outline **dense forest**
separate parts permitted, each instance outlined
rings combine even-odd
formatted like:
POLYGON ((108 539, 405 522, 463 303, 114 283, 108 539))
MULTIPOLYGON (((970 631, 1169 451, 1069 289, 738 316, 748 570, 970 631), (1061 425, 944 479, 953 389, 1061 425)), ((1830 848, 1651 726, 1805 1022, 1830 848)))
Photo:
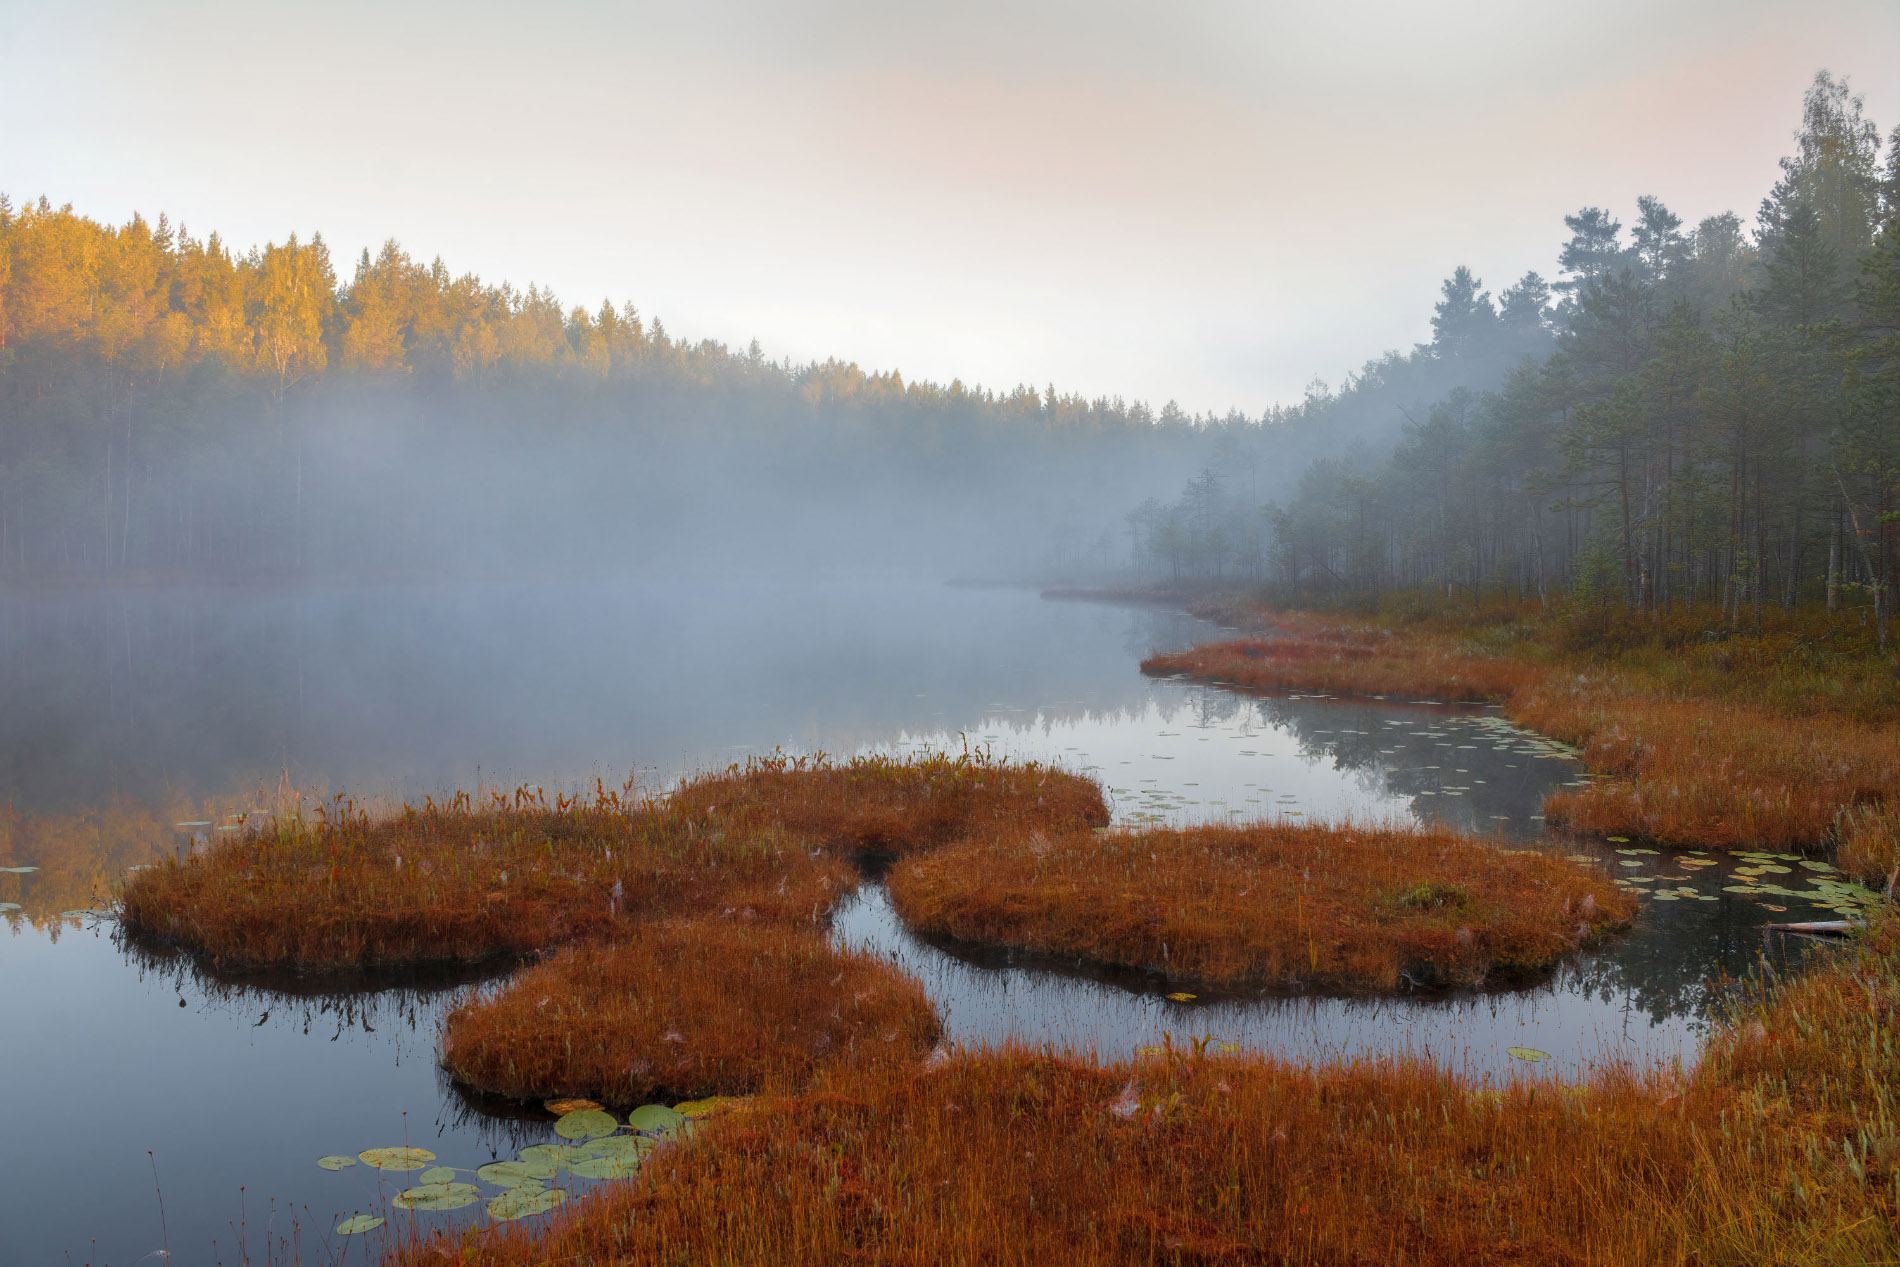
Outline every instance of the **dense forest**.
POLYGON ((341 278, 320 236, 240 252, 160 218, 106 225, 44 200, 17 209, 0 197, 0 582, 91 577, 285 579, 845 563, 1007 576, 1097 574, 1126 567, 1125 506, 1246 454, 1251 496, 1281 496, 1308 462, 1361 445, 1390 447, 1395 421, 1450 393, 1494 387, 1513 364, 1545 349, 1539 282, 1506 296, 1502 329, 1378 364, 1319 417, 1307 406, 1217 417, 1023 387, 1005 392, 913 381, 834 360, 797 366, 710 341, 680 342, 629 304, 571 309, 537 286, 520 291, 413 259, 392 241, 341 278))
POLYGON ((245 579, 347 575, 409 578, 448 571, 601 569, 748 557, 769 565, 824 558, 891 563, 922 547, 956 563, 983 559, 937 548, 955 536, 1062 536, 1060 495, 1098 486, 1139 494, 1129 480, 1146 469, 1191 469, 1209 425, 1179 412, 1023 389, 1004 394, 910 382, 834 361, 795 368, 713 342, 678 342, 629 305, 566 309, 546 291, 496 286, 413 260, 392 242, 340 282, 322 238, 269 245, 242 255, 160 219, 108 226, 42 200, 17 211, 0 200, 0 577, 168 575, 245 579), (1010 494, 1031 511, 1000 535, 974 519, 972 496, 1006 519, 1010 494))
POLYGON ((1884 631, 1900 561, 1900 128, 1883 141, 1846 82, 1821 72, 1804 98, 1796 143, 1749 230, 1735 214, 1712 215, 1689 229, 1655 196, 1639 197, 1628 231, 1610 211, 1590 206, 1569 217, 1554 282, 1527 277, 1493 300, 1464 268, 1443 286, 1430 344, 1371 365, 1336 395, 1317 390, 1296 412, 1302 426, 1335 430, 1388 393, 1391 376, 1481 348, 1526 350, 1490 390, 1461 388, 1404 417, 1395 447, 1357 444, 1308 464, 1291 495, 1266 499, 1251 490, 1251 456, 1238 444, 1190 480, 1175 503, 1144 502, 1127 517, 1138 564, 1162 577, 1247 575, 1297 595, 1366 595, 1421 585, 1483 597, 1487 588, 1546 599, 1560 592, 1649 612, 1683 602, 1719 603, 1730 620, 1758 618, 1762 604, 1860 602, 1884 631))

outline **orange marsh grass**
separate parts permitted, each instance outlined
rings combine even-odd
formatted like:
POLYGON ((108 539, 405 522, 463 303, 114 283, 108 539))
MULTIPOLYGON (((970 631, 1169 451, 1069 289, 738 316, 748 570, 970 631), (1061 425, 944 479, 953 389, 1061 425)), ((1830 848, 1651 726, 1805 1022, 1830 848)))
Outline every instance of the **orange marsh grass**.
POLYGON ((1891 1028, 1900 987, 1900 938, 1890 917, 1835 962, 1821 966, 1715 1040, 1693 1075, 1601 1070, 1580 1088, 1533 1081, 1490 1091, 1420 1062, 1399 1059, 1307 1067, 1245 1057, 1207 1057, 1204 1044, 1179 1045, 1161 1059, 1104 1067, 1012 1051, 969 1054, 934 1066, 821 1074, 808 1092, 710 1123, 690 1144, 658 1153, 636 1179, 599 1189, 541 1228, 498 1227, 439 1234, 395 1248, 390 1264, 520 1264, 1147 1263, 1712 1265, 1890 1263, 1898 1260, 1894 1091, 1900 1070, 1891 1028))
MULTIPOLYGON (((1793 715, 1753 698, 1725 698, 1705 692, 1708 678, 1694 691, 1664 685, 1654 674, 1593 665, 1573 666, 1474 650, 1469 644, 1428 632, 1393 634, 1372 630, 1314 632, 1310 620, 1298 620, 1293 637, 1244 639, 1151 658, 1141 666, 1150 675, 1179 674, 1249 689, 1299 689, 1454 700, 1500 699, 1512 720, 1580 747, 1585 766, 1613 777, 1585 788, 1556 792, 1545 803, 1547 817, 1579 829, 1653 839, 1688 847, 1820 850, 1834 838, 1835 819, 1843 807, 1885 801, 1900 784, 1900 729, 1821 711, 1793 715)), ((1886 878, 1861 869, 1859 877, 1877 883, 1886 878)))
POLYGON ((834 950, 817 931, 711 918, 644 924, 611 943, 591 943, 561 951, 456 1008, 444 1021, 441 1064, 456 1080, 480 1090, 526 1100, 578 1097, 626 1107, 664 1096, 674 1099, 798 1090, 819 1067, 865 1068, 919 1060, 934 1046, 942 1029, 923 988, 870 955, 834 950))
POLYGON ((820 922, 857 881, 850 854, 926 848, 988 823, 1025 820, 1063 827, 1107 821, 1106 808, 1094 783, 1040 765, 932 756, 913 760, 766 760, 690 780, 666 797, 597 788, 594 797, 549 801, 537 792, 426 804, 375 817, 344 804, 314 817, 275 818, 181 863, 173 860, 133 875, 120 899, 124 925, 231 966, 280 966, 333 971, 526 955, 582 939, 610 935, 639 919, 728 913, 765 922, 820 922))
POLYGON ((1637 903, 1599 869, 1531 851, 1511 851, 1447 829, 1258 823, 1052 836, 1037 830, 980 836, 895 865, 887 882, 896 910, 917 932, 1154 972, 1215 987, 1355 993, 1521 981, 1630 920, 1637 903))

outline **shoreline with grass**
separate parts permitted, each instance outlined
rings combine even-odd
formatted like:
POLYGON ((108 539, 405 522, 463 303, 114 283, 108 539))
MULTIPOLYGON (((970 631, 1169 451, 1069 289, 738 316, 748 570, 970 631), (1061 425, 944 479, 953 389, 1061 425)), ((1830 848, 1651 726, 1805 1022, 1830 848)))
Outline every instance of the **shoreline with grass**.
MULTIPOLYGON (((1852 620, 1837 617, 1817 631, 1795 615, 1778 616, 1760 636, 1710 628, 1697 612, 1608 624, 1600 613, 1549 615, 1530 603, 1478 612, 1449 609, 1363 613, 1272 610, 1256 603, 1243 609, 1258 633, 1144 660, 1143 671, 1256 691, 1302 690, 1371 697, 1499 702, 1513 722, 1576 747, 1596 779, 1587 788, 1553 794, 1544 810, 1549 821, 1583 831, 1682 846, 1818 853, 1839 848, 1842 868, 1875 889, 1886 887, 1900 869, 1900 708, 1899 675, 1866 633, 1854 644, 1852 620)), ((1222 611, 1244 608, 1236 597, 1225 597, 1222 611)))

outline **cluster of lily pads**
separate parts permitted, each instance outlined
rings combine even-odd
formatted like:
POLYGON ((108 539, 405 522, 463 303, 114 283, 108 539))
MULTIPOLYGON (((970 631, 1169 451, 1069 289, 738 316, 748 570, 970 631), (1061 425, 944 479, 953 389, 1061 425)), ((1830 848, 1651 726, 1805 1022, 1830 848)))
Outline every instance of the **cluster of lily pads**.
MULTIPOLYGON (((1728 856, 1739 862, 1719 891, 1749 897, 1772 897, 1805 902, 1849 918, 1864 918, 1866 905, 1879 900, 1876 893, 1839 875, 1832 864, 1797 854, 1739 850, 1728 856), (1808 888, 1792 888, 1777 877, 1797 876, 1808 888)), ((1717 901, 1717 894, 1687 882, 1722 864, 1722 859, 1704 850, 1680 850, 1665 858, 1662 850, 1629 846, 1626 837, 1609 837, 1610 842, 1626 846, 1617 849, 1619 867, 1639 871, 1651 864, 1645 859, 1654 858, 1659 869, 1665 866, 1680 874, 1622 875, 1615 882, 1621 887, 1644 893, 1658 901, 1696 900, 1717 901)), ((1786 906, 1763 901, 1764 909, 1782 913, 1786 906)), ((1576 861, 1595 861, 1587 855, 1573 855, 1576 861)), ((1710 880, 1725 878, 1712 871, 1710 880)))
MULTIPOLYGON (((436 1155, 428 1149, 408 1146, 371 1148, 354 1155, 331 1155, 317 1159, 318 1167, 339 1172, 361 1164, 381 1171, 413 1175, 413 1183, 390 1200, 396 1208, 413 1212, 442 1212, 466 1208, 485 1201, 488 1218, 499 1223, 548 1213, 567 1201, 566 1189, 550 1186, 560 1172, 595 1181, 632 1178, 652 1149, 691 1133, 696 1121, 736 1107, 743 1101, 729 1097, 716 1097, 669 1106, 654 1104, 634 1109, 624 1123, 588 1100, 560 1102, 564 1111, 554 1125, 554 1132, 569 1143, 525 1146, 514 1159, 494 1161, 471 1169, 436 1164, 436 1155)), ((342 1235, 365 1233, 384 1225, 384 1217, 359 1213, 340 1222, 335 1230, 342 1235)))

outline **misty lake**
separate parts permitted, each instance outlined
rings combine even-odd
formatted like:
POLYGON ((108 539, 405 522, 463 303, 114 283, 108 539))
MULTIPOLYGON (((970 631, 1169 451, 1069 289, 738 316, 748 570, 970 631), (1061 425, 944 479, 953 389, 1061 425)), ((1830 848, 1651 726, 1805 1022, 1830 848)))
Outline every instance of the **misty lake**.
MULTIPOLYGON (((1144 654, 1220 637, 1219 629, 1168 611, 1040 600, 1033 592, 857 576, 650 579, 592 587, 514 585, 251 592, 212 590, 7 595, 0 599, 0 781, 8 806, 0 848, 40 870, 0 876, 10 933, 0 938, 0 1121, 15 1159, 0 1190, 0 1263, 133 1263, 168 1248, 179 1262, 335 1261, 365 1249, 332 1233, 340 1216, 381 1207, 405 1182, 367 1168, 320 1171, 317 1157, 384 1145, 421 1144, 450 1166, 472 1167, 553 1135, 548 1124, 460 1094, 435 1069, 437 1018, 470 982, 416 979, 341 995, 284 982, 216 980, 186 961, 122 946, 109 919, 75 912, 104 903, 124 868, 214 833, 218 809, 265 791, 384 798, 526 782, 568 791, 633 775, 645 787, 761 753, 978 748, 1057 762, 1101 779, 1123 823, 1233 816, 1438 820, 1601 861, 1654 887, 1634 930, 1531 990, 1391 1000, 1218 998, 1172 1003, 1164 983, 970 955, 911 936, 872 882, 838 912, 833 935, 889 956, 926 983, 955 1042, 1028 1041, 1118 1058, 1163 1039, 1205 1035, 1298 1058, 1346 1059, 1409 1050, 1482 1077, 1578 1076, 1599 1062, 1691 1060, 1714 1005, 1711 985, 1783 952, 1759 927, 1783 916, 1724 889, 1728 865, 1547 836, 1537 815, 1545 791, 1584 776, 1569 755, 1485 709, 1293 696, 1258 698, 1138 673, 1144 654), (1513 1044, 1552 1054, 1533 1068, 1504 1055, 1513 1044), (27 822, 62 824, 22 855, 27 822)), ((415 1214, 430 1227, 472 1215, 415 1214)))

